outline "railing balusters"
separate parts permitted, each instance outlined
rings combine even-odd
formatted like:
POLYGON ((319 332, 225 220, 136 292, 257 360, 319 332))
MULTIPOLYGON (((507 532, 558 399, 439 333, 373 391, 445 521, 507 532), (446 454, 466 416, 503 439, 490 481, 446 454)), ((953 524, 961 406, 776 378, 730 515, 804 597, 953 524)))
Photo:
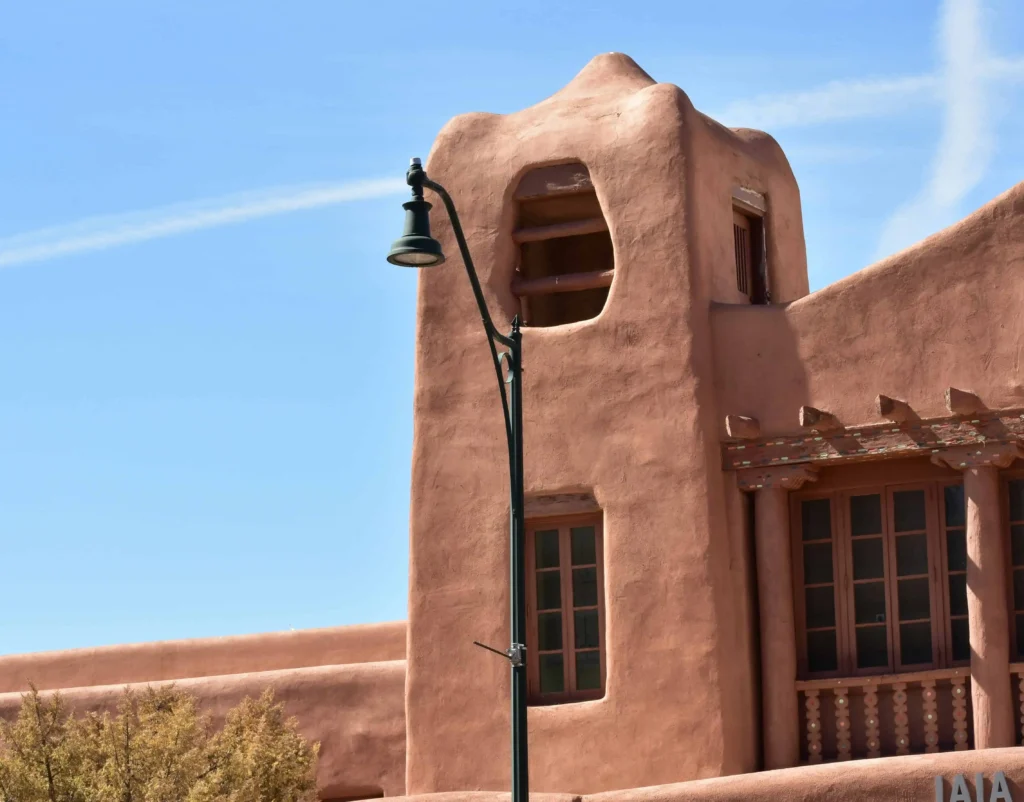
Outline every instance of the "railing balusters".
POLYGON ((838 687, 834 689, 837 739, 837 760, 844 761, 851 759, 851 739, 848 689, 844 687, 838 687))
POLYGON ((909 726, 909 717, 907 711, 907 695, 906 690, 907 682, 896 682, 892 684, 893 691, 893 706, 897 753, 902 756, 910 753, 909 726))
POLYGON ((921 684, 923 689, 922 693, 923 707, 925 751, 929 753, 935 753, 939 751, 939 743, 936 684, 935 680, 923 680, 921 684))
POLYGON ((867 757, 872 758, 881 757, 881 749, 878 704, 878 685, 869 685, 865 687, 864 696, 865 722, 866 745, 868 750, 867 757))
POLYGON ((805 702, 807 721, 806 727, 807 731, 808 757, 810 763, 817 763, 822 761, 822 739, 820 717, 820 702, 818 690, 805 690, 806 698, 805 702))
POLYGON ((968 749, 968 742, 965 677, 961 676, 951 678, 952 688, 952 698, 955 751, 964 751, 968 749))

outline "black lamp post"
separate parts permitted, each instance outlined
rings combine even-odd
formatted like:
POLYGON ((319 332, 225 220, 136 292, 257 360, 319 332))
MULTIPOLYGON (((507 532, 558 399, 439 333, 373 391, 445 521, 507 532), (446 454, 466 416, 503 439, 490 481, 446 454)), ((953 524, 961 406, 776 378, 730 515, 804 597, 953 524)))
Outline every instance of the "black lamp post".
POLYGON ((412 190, 413 199, 402 205, 407 214, 403 234, 393 245, 386 259, 392 264, 410 267, 427 267, 442 264, 445 260, 441 244, 430 235, 429 214, 432 205, 424 200, 423 187, 429 188, 440 196, 448 213, 487 336, 500 390, 509 455, 510 483, 510 512, 511 644, 509 649, 500 653, 509 660, 511 667, 512 772, 511 779, 511 802, 528 802, 528 786, 526 635, 525 537, 522 415, 522 350, 519 318, 515 316, 510 334, 504 335, 496 329, 489 313, 453 201, 445 189, 427 177, 418 158, 413 158, 407 174, 407 181, 412 190), (496 344, 509 349, 499 355, 496 344), (508 364, 507 377, 502 368, 503 360, 508 364))

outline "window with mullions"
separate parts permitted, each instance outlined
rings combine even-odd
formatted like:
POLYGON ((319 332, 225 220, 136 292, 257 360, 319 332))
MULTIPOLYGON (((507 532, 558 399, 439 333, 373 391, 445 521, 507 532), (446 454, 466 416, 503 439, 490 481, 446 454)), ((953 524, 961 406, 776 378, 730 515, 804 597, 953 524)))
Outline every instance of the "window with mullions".
POLYGON ((531 704, 547 704, 598 698, 604 693, 605 662, 603 614, 603 550, 600 518, 592 517, 527 523, 528 612, 530 628, 528 650, 528 681, 531 704))
POLYGON ((1024 478, 1014 478, 1007 482, 1009 536, 1010 541, 1012 601, 1011 630, 1017 660, 1024 660, 1024 478))
POLYGON ((969 661, 966 610, 966 559, 963 490, 960 483, 931 482, 796 496, 794 503, 796 601, 801 628, 801 674, 817 676, 896 672, 960 664, 969 661))

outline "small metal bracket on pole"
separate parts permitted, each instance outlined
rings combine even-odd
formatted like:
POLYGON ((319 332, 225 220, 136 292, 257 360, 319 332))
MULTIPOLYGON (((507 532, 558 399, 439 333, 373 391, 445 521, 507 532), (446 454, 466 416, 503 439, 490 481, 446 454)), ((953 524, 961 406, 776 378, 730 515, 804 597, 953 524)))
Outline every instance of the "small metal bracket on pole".
POLYGON ((512 666, 517 667, 524 665, 525 661, 526 646, 522 644, 514 644, 508 649, 503 651, 486 645, 474 640, 474 644, 509 660, 512 666))

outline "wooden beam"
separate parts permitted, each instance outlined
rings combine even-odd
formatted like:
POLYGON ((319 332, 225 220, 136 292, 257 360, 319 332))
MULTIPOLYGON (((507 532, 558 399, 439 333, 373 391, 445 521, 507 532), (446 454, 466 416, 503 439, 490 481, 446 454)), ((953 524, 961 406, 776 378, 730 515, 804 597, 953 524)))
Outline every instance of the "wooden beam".
POLYGON ((577 162, 532 169, 523 176, 515 191, 515 199, 519 201, 538 197, 547 197, 593 191, 593 185, 586 166, 577 162))
POLYGON ((979 397, 972 393, 954 388, 950 387, 945 390, 945 401, 947 409, 951 414, 958 415, 974 415, 987 409, 979 397))
POLYGON ((892 398, 885 395, 879 394, 876 399, 876 409, 880 415, 890 420, 898 422, 902 422, 913 419, 916 417, 908 404, 901 400, 892 398))
POLYGON ((745 440, 757 439, 760 435, 760 426, 759 421, 755 418, 736 415, 727 415, 725 422, 727 435, 731 438, 745 440))
POLYGON ((804 428, 812 429, 819 432, 832 431, 843 428, 836 418, 830 413, 818 409, 810 406, 802 406, 799 410, 799 425, 804 428))
POLYGON ((607 231, 607 224, 603 217, 519 229, 513 231, 513 238, 516 243, 534 242, 565 237, 578 236, 600 232, 607 231))
POLYGON ((518 277, 514 278, 511 285, 512 294, 526 297, 601 288, 610 286, 614 277, 614 270, 580 272, 530 279, 518 277))

